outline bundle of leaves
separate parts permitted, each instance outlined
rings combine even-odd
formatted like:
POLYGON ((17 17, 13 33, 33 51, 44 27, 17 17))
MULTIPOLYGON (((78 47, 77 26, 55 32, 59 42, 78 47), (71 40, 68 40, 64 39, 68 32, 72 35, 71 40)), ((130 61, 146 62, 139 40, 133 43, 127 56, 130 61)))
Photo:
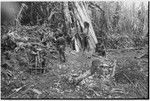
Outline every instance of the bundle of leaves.
POLYGON ((117 83, 124 83, 122 84, 128 83, 132 83, 130 84, 134 83, 134 84, 140 81, 141 82, 146 83, 147 82, 147 78, 143 73, 135 71, 124 70, 122 71, 121 71, 117 73, 116 73, 114 77, 115 77, 117 83))
POLYGON ((147 45, 148 43, 147 39, 146 38, 138 37, 134 37, 130 38, 132 39, 134 43, 133 46, 137 48, 139 47, 139 48, 147 45))
POLYGON ((117 68, 118 66, 117 70, 118 69, 117 71, 124 70, 128 70, 137 71, 141 69, 143 67, 139 66, 139 62, 135 59, 132 57, 120 57, 122 58, 118 58, 117 63, 117 68))
POLYGON ((113 37, 109 37, 105 40, 107 41, 104 41, 105 47, 108 49, 123 49, 133 47, 133 43, 131 39, 125 36, 121 36, 117 37, 119 36, 115 36, 113 37))
POLYGON ((144 67, 140 65, 139 65, 138 61, 131 57, 126 57, 122 58, 119 58, 117 63, 116 74, 114 75, 115 81, 117 84, 118 85, 122 85, 123 87, 123 89, 125 89, 126 94, 124 94, 124 97, 127 98, 147 98, 148 94, 147 95, 148 83, 148 77, 146 73, 147 72, 142 72, 141 69, 147 68, 149 67, 144 67), (124 85, 128 85, 127 87, 123 86, 124 85))

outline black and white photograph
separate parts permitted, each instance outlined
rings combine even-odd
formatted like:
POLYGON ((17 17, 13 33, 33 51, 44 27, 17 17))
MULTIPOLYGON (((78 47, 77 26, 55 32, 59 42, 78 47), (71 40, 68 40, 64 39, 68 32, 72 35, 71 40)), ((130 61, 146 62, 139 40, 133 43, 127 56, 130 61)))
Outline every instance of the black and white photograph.
POLYGON ((115 100, 140 100, 149 99, 149 25, 150 1, 138 0, 109 1, 105 0, 101 1, 60 1, 44 1, 0 1, 1 5, 1 73, 1 100, 115 100))

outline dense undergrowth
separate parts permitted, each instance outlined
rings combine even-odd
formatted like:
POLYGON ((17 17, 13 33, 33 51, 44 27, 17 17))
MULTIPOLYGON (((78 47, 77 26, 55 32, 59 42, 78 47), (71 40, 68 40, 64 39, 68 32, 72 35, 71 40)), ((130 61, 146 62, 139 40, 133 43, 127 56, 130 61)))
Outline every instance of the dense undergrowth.
POLYGON ((96 57, 89 58, 88 53, 81 55, 81 53, 77 53, 69 48, 66 49, 66 53, 67 63, 60 63, 58 53, 50 53, 50 51, 47 51, 46 59, 47 61, 46 65, 44 68, 44 72, 31 70, 29 69, 32 68, 31 62, 32 58, 30 60, 28 53, 28 48, 23 46, 24 47, 17 50, 10 50, 3 52, 2 56, 2 60, 1 73, 2 80, 1 84, 2 98, 41 98, 45 99, 50 98, 148 98, 148 58, 144 57, 140 57, 144 55, 142 54, 147 54, 147 48, 141 50, 139 49, 114 50, 108 51, 107 54, 107 61, 101 61, 105 64, 109 64, 109 61, 112 62, 115 60, 117 61, 117 65, 114 77, 111 77, 112 69, 110 68, 106 68, 101 71, 96 73, 92 76, 85 79, 78 85, 74 85, 70 82, 69 78, 73 76, 77 77, 78 76, 88 70, 91 65, 91 61, 96 57))
POLYGON ((146 28, 140 33, 142 26, 146 26, 146 13, 142 13, 138 15, 137 13, 143 10, 143 8, 134 14, 139 17, 132 17, 135 18, 131 23, 130 13, 124 20, 121 14, 126 15, 128 11, 122 12, 126 9, 120 8, 119 3, 113 2, 112 4, 104 2, 97 4, 106 12, 96 10, 97 6, 93 3, 86 4, 93 5, 94 10, 91 10, 93 16, 91 17, 93 26, 99 42, 104 44, 106 53, 106 58, 99 56, 89 54, 88 52, 84 54, 78 53, 71 49, 67 45, 65 53, 66 59, 67 59, 65 63, 61 63, 59 59, 59 55, 56 49, 53 45, 47 48, 40 46, 41 39, 43 35, 48 36, 54 35, 55 31, 59 27, 59 23, 63 23, 65 27, 61 29, 66 33, 66 23, 63 18, 63 2, 43 3, 38 3, 24 3, 30 8, 22 14, 23 16, 21 21, 22 25, 19 26, 7 24, 3 24, 1 27, 1 37, 2 35, 1 48, 1 96, 4 100, 5 98, 32 99, 38 99, 36 98, 45 99, 50 99, 57 98, 55 99, 66 98, 81 98, 79 99, 88 98, 98 98, 102 99, 107 98, 121 98, 148 98, 148 58, 148 37, 145 32, 146 28), (85 73, 86 71, 90 69, 91 63, 94 59, 99 59, 103 64, 107 64, 109 66, 97 70, 95 74, 82 80, 78 85, 75 85, 72 79, 73 78, 85 73), (33 54, 31 54, 30 48, 38 44, 36 48, 41 51, 40 55, 39 60, 35 60, 33 54), (49 13, 48 11, 52 11, 52 7, 56 13, 49 22, 44 22, 46 17, 50 19, 49 13), (41 69, 41 63, 34 64, 37 61, 42 61, 42 59, 45 59, 45 65, 43 69, 41 69), (38 21, 33 18, 31 18, 33 15, 38 16, 38 13, 42 19, 38 24, 38 21), (114 68, 110 64, 114 63, 116 60, 116 66, 113 77, 112 74, 114 68), (27 25, 23 23, 27 17, 31 19, 27 25), (6 39, 5 37, 8 33, 12 33, 11 39, 6 39), (115 11, 111 11, 110 8, 114 3, 113 10, 115 11), (141 24, 137 24, 136 21, 141 21, 141 24), (143 34, 138 36, 134 36, 134 34, 143 34), (12 41, 9 40, 15 40, 12 38, 16 38, 18 40, 12 41), (29 16, 30 11, 34 12, 29 16), (117 12, 121 15, 117 17, 117 12), (32 10, 31 11, 32 7, 37 8, 32 10), (132 28, 134 24, 137 27, 132 28), (39 68, 31 69, 36 67, 35 65, 39 68), (144 21, 139 19, 145 19, 144 21))

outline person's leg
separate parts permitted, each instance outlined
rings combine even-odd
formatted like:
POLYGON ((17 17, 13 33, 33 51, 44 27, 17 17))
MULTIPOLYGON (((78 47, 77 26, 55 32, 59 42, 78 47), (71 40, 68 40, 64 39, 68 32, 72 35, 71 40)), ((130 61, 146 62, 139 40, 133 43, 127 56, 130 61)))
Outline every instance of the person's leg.
POLYGON ((67 61, 66 60, 65 55, 65 45, 63 45, 62 50, 63 62, 67 61))
POLYGON ((62 60, 62 54, 60 50, 59 52, 59 58, 61 62, 62 60))
POLYGON ((64 51, 62 54, 63 60, 64 63, 66 60, 64 51))
POLYGON ((59 48, 60 61, 62 61, 60 62, 64 61, 65 56, 64 55, 64 46, 61 45, 59 48))
POLYGON ((86 43, 85 45, 86 41, 85 43, 85 38, 82 39, 82 44, 83 52, 85 52, 86 46, 85 47, 86 43))
POLYGON ((88 52, 89 52, 90 48, 87 37, 85 40, 85 47, 88 52))
POLYGON ((45 57, 44 57, 41 63, 42 64, 42 68, 46 67, 46 61, 45 57))
POLYGON ((86 37, 84 39, 84 53, 86 49, 88 52, 88 42, 86 41, 88 41, 86 37))

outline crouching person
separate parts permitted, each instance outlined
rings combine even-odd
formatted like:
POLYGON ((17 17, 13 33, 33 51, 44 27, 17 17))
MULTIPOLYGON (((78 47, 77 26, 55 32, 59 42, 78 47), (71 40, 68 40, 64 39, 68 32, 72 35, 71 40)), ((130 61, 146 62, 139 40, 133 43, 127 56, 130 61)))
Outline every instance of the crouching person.
POLYGON ((106 57, 106 54, 104 44, 99 43, 95 45, 97 46, 96 47, 95 51, 99 56, 106 57))
POLYGON ((88 70, 79 76, 74 78, 71 79, 73 79, 71 83, 75 84, 73 85, 78 85, 80 82, 86 78, 89 78, 87 77, 94 75, 97 71, 101 77, 102 73, 103 75, 102 66, 103 68, 103 63, 98 59, 94 59, 92 62, 92 64, 89 70, 88 70))
POLYGON ((89 37, 89 26, 90 26, 88 22, 84 22, 84 26, 83 33, 81 35, 81 43, 83 50, 84 53, 86 49, 88 52, 89 50, 89 45, 88 41, 89 37))
POLYGON ((65 54, 65 50, 66 44, 65 39, 62 34, 56 39, 56 46, 59 53, 60 60, 61 62, 65 62, 66 61, 65 54))

